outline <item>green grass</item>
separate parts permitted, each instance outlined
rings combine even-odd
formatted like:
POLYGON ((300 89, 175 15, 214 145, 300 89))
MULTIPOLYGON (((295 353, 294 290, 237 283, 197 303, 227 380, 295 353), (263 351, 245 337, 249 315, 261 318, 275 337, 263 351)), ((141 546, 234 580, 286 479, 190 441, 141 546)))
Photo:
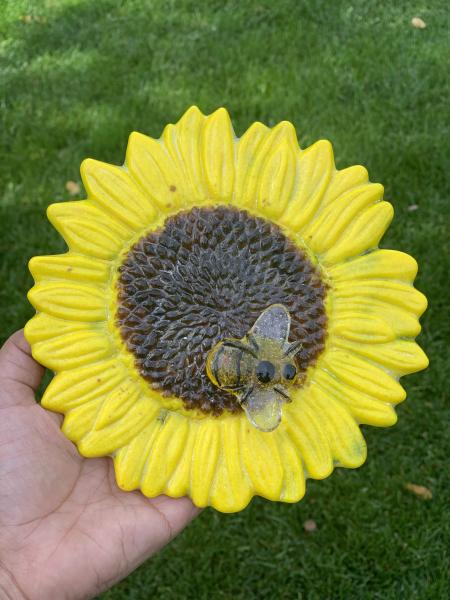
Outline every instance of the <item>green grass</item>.
POLYGON ((239 515, 223 515, 207 509, 175 542, 102 597, 106 600, 160 598, 231 599, 444 599, 448 592, 448 482, 445 478, 445 463, 449 456, 448 409, 445 403, 448 329, 445 313, 448 303, 448 190, 445 180, 449 165, 448 88, 445 69, 448 52, 448 18, 444 1, 412 2, 288 0, 230 1, 176 1, 48 0, 44 1, 0 0, 0 96, 1 102, 0 199, 0 336, 3 340, 33 314, 24 296, 32 283, 25 264, 32 255, 59 252, 65 247, 44 217, 47 203, 67 199, 66 180, 79 181, 78 166, 84 157, 121 164, 129 134, 133 129, 158 137, 165 122, 173 122, 194 102, 206 113, 223 104, 230 110, 238 135, 255 119, 270 125, 287 118, 295 124, 303 147, 322 137, 333 141, 338 168, 360 163, 368 167, 372 180, 382 182, 397 214, 382 244, 414 254, 421 266, 417 286, 428 295, 430 306, 424 318, 420 342, 432 360, 429 370, 404 380, 410 398, 399 409, 399 424, 388 430, 364 428, 369 450, 368 463, 358 471, 338 470, 327 480, 309 482, 306 498, 297 505, 274 504, 257 498, 239 515), (406 481, 425 485, 433 491, 433 500, 422 501, 404 489, 406 481), (413 29, 409 20, 418 14, 428 23, 425 30, 413 29), (317 522, 317 531, 306 534, 302 523, 311 518, 317 522))

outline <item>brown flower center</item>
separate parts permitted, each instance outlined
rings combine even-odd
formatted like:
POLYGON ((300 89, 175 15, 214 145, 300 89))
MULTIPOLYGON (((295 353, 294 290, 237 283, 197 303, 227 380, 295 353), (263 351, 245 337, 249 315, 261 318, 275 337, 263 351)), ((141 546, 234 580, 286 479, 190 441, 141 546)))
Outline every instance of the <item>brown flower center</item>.
POLYGON ((290 341, 301 340, 303 349, 296 356, 298 370, 304 375, 309 365, 313 364, 324 347, 326 332, 326 316, 324 306, 326 287, 321 280, 317 269, 300 249, 283 234, 279 227, 268 221, 230 207, 194 208, 167 218, 163 227, 144 236, 131 248, 119 269, 118 290, 119 303, 116 319, 121 335, 128 349, 134 356, 136 366, 142 377, 163 394, 181 398, 186 408, 217 415, 226 410, 233 412, 241 410, 235 396, 214 386, 208 378, 205 366, 208 353, 217 342, 228 337, 243 338, 262 311, 272 304, 281 303, 289 310, 291 318, 290 341))

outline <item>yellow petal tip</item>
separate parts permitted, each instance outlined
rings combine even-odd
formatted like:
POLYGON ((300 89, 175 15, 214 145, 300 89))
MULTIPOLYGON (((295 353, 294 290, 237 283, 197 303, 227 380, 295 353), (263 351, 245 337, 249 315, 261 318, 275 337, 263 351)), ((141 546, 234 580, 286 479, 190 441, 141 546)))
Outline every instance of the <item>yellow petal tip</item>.
POLYGON ((209 118, 213 117, 224 118, 228 120, 230 119, 230 116, 228 110, 224 107, 219 107, 209 115, 209 118))
POLYGON ((91 158, 88 158, 83 160, 80 166, 80 173, 83 184, 88 192, 89 196, 93 195, 92 184, 92 179, 98 172, 104 168, 112 168, 113 166, 91 158))
POLYGON ((59 215, 61 211, 61 206, 66 203, 52 203, 47 207, 46 212, 48 220, 54 225, 57 223, 59 215))

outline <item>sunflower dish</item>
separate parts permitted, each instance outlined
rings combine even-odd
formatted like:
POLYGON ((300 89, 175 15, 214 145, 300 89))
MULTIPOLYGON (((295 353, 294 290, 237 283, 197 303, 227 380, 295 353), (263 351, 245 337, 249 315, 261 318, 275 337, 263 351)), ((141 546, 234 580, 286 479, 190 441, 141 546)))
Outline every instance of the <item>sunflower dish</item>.
POLYGON ((366 169, 360 165, 336 171, 330 142, 322 140, 301 151, 292 125, 284 121, 272 128, 256 122, 237 140, 225 108, 206 116, 192 106, 176 125, 167 125, 159 141, 135 132, 130 137, 123 167, 87 159, 80 168, 88 200, 52 204, 47 217, 68 243, 67 254, 31 258, 30 268, 36 283, 28 295, 37 312, 24 329, 35 359, 56 373, 41 401, 44 408, 64 414, 63 431, 85 457, 113 456, 117 483, 124 490, 140 489, 145 495, 190 496, 195 504, 229 512, 242 510, 255 494, 275 501, 296 502, 305 494, 305 478, 326 478, 336 466, 355 468, 365 462, 366 447, 359 425, 389 426, 397 422, 394 406, 406 397, 398 377, 426 368, 428 360, 414 340, 420 330, 418 319, 426 307, 426 298, 412 286, 418 268, 415 259, 401 252, 377 247, 393 216, 393 207, 383 199, 383 186, 369 182, 366 169))

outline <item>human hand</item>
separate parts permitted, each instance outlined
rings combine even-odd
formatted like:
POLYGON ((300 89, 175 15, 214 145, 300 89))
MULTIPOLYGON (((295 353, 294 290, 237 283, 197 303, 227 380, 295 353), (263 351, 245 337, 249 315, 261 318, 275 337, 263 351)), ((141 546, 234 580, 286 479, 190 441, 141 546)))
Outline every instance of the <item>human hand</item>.
POLYGON ((188 498, 175 499, 164 496, 148 499, 139 492, 123 492, 116 486, 112 460, 108 458, 85 459, 79 455, 75 447, 60 431, 61 416, 44 410, 35 400, 34 394, 45 370, 31 357, 29 346, 20 330, 8 340, 0 351, 0 597, 15 600, 76 600, 91 598, 120 580, 171 540, 199 512, 188 498))

